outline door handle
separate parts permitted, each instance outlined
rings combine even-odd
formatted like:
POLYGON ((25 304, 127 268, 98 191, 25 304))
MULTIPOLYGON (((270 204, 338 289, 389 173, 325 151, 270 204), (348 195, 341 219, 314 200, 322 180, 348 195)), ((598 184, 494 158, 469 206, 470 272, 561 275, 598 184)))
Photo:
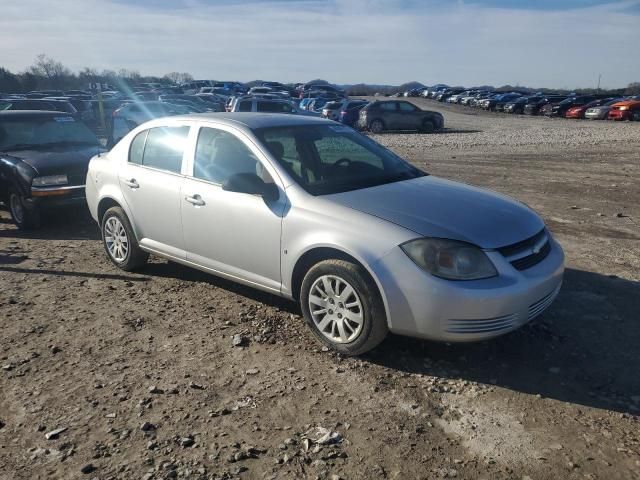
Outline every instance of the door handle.
POLYGON ((135 178, 133 178, 129 180, 123 180, 123 184, 124 183, 128 186, 133 189, 135 189, 139 188, 139 185, 135 178))
POLYGON ((202 199, 200 195, 196 194, 192 196, 185 196, 185 200, 190 203, 196 206, 204 206, 205 204, 204 200, 202 199))

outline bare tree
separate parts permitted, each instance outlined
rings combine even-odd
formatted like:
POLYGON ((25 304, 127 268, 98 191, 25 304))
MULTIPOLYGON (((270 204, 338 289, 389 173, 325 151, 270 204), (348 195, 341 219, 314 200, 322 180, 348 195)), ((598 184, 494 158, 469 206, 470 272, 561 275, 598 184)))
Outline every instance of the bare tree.
POLYGON ((625 94, 630 95, 639 95, 640 93, 640 82, 631 82, 627 87, 625 91, 625 94))
POLYGON ((60 62, 48 57, 44 54, 41 54, 36 57, 34 64, 27 70, 31 73, 37 76, 44 77, 50 81, 54 81, 60 79, 65 76, 71 76, 72 72, 60 62))
POLYGON ((176 84, 180 84, 188 82, 193 80, 193 76, 191 74, 184 72, 171 72, 164 75, 164 79, 165 78, 176 84))

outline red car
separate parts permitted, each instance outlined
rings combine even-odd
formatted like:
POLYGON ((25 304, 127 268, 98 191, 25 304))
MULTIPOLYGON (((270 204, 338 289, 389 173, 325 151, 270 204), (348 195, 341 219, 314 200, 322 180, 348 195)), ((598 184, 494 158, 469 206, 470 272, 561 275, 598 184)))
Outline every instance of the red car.
POLYGON ((619 120, 631 120, 638 116, 638 112, 640 112, 640 100, 628 100, 619 102, 612 105, 610 110, 608 114, 608 119, 619 120))
POLYGON ((565 118, 584 119, 585 117, 585 113, 588 108, 597 107, 603 105, 613 99, 611 97, 606 99, 598 99, 588 103, 584 105, 580 105, 569 108, 565 114, 565 118))

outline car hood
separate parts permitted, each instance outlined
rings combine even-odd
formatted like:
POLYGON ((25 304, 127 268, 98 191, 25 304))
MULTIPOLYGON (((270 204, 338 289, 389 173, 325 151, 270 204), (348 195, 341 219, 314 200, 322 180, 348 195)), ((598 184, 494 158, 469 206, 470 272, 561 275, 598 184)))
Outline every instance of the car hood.
POLYGON ((38 175, 42 176, 59 174, 64 173, 81 173, 87 171, 89 162, 92 157, 97 154, 106 151, 102 146, 69 146, 67 147, 55 147, 48 149, 22 150, 9 152, 5 152, 6 154, 19 159, 34 168, 38 175))
POLYGON ((472 243, 483 248, 497 248, 513 244, 533 236, 543 228, 544 224, 540 217, 532 210, 523 204, 511 198, 494 192, 431 176, 426 176, 415 179, 326 196, 327 200, 355 210, 375 216, 403 227, 424 236, 453 239, 472 243))

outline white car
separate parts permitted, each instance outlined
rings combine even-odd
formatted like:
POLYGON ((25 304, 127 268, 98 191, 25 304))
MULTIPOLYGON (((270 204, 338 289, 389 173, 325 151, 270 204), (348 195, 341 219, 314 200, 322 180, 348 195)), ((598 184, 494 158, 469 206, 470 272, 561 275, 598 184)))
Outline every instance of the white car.
POLYGON ((538 215, 526 205, 496 193, 430 176, 354 129, 325 119, 294 115, 228 113, 191 115, 153 120, 135 129, 109 152, 91 159, 86 181, 86 197, 91 215, 100 224, 106 255, 118 267, 129 271, 143 266, 149 253, 297 301, 312 332, 325 344, 343 354, 358 355, 375 347, 391 332, 443 341, 471 341, 491 338, 514 330, 534 319, 552 303, 561 286, 565 255, 538 215))

